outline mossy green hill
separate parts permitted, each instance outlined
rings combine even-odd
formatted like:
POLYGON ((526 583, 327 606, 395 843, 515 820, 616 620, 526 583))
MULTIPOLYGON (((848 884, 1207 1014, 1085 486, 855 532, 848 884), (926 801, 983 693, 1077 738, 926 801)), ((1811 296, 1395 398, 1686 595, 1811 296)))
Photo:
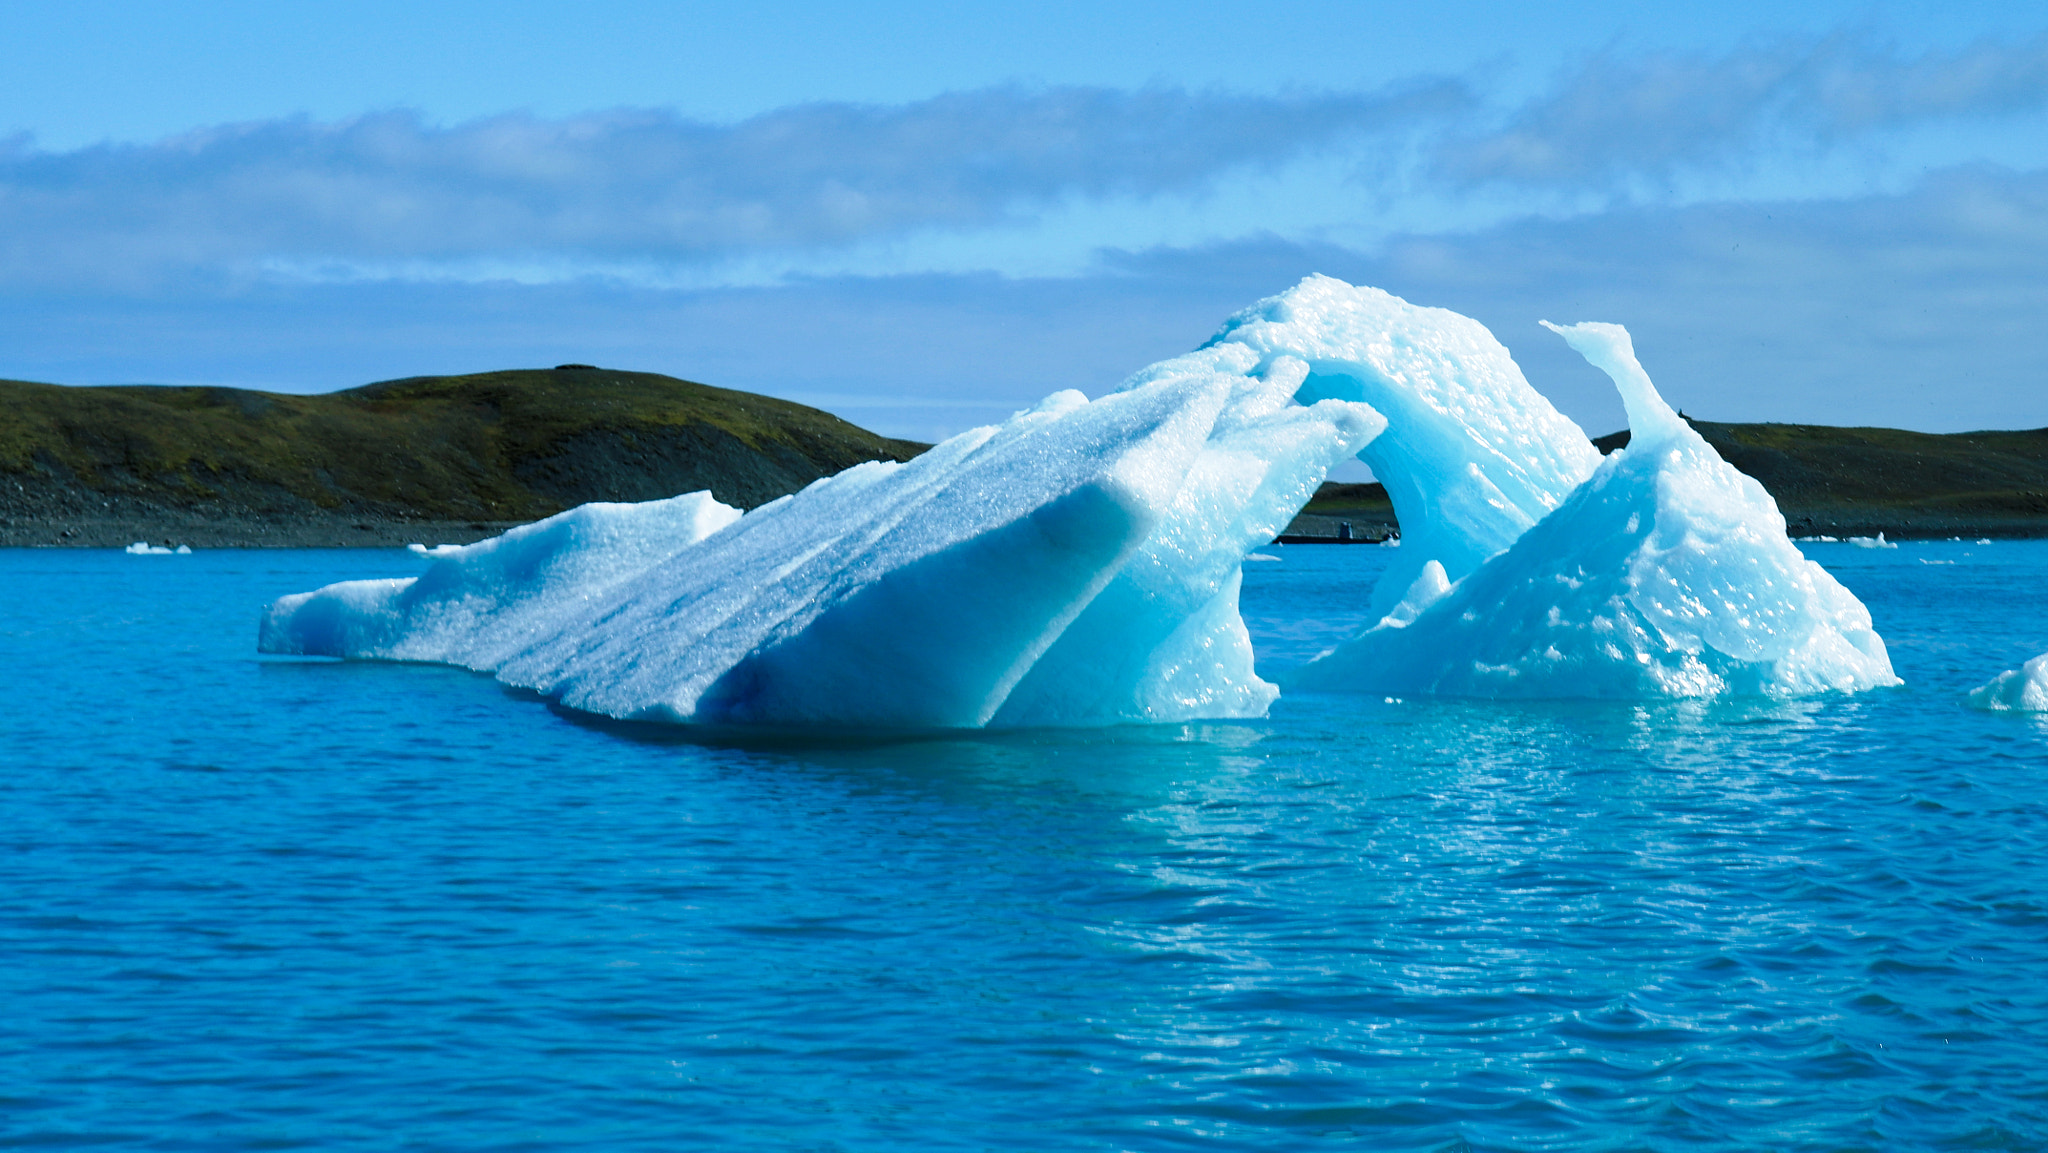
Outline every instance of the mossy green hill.
MULTIPOLYGON (((591 500, 645 500, 706 488, 728 503, 751 508, 865 459, 907 460, 927 446, 881 437, 814 408, 650 373, 563 366, 388 381, 332 394, 306 396, 211 387, 74 387, 0 380, 0 545, 117 545, 140 539, 197 546, 378 544, 469 540, 591 500)), ((1886 429, 1694 421, 1693 425, 1733 465, 1761 481, 1777 499, 1795 535, 2048 536, 2048 430, 1937 435, 1886 429)), ((1292 534, 1333 537, 1346 522, 1364 540, 1395 530, 1394 512, 1378 484, 1326 484, 1290 528, 1292 534)), ((1594 441, 1607 452, 1627 442, 1624 431, 1594 441)))
POLYGON ((75 387, 0 380, 0 543, 110 544, 172 538, 194 544, 362 544, 469 537, 554 513, 588 500, 643 500, 706 488, 726 502, 751 508, 860 461, 909 459, 924 445, 884 438, 808 406, 649 373, 565 366, 389 381, 325 395, 292 395, 213 387, 75 387))

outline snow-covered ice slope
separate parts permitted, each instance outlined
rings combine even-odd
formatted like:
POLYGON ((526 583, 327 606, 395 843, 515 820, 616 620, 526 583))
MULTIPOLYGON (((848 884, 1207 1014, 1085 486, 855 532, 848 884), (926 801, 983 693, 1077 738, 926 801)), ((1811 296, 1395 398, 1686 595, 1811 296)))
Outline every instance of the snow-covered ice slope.
POLYGON ((1373 611, 1388 612, 1432 560, 1453 582, 1470 573, 1557 507, 1599 465, 1601 457, 1582 430, 1532 389, 1504 346, 1479 322, 1445 309, 1418 307, 1378 289, 1353 286, 1326 276, 1311 276, 1283 294, 1261 301, 1228 319, 1209 346, 1243 345, 1267 361, 1285 357, 1302 360, 1310 368, 1298 395, 1305 404, 1330 397, 1365 402, 1387 418, 1388 430, 1357 453, 1387 489, 1401 527, 1402 549, 1374 592, 1373 611))
POLYGON ((1279 361, 1248 377, 1257 357, 1225 352, 1171 361, 1092 404, 1076 392, 1059 393, 1002 425, 956 436, 907 464, 864 463, 738 518, 702 493, 644 506, 588 506, 482 544, 434 552, 434 566, 417 580, 351 582, 280 600, 266 615, 259 646, 269 652, 441 661, 480 669, 580 709, 621 717, 717 724, 945 728, 1005 724, 1082 724, 1260 714, 1275 692, 1252 673, 1249 643, 1236 613, 1236 563, 1285 524, 1326 472, 1384 425, 1368 406, 1334 401, 1305 409, 1290 402, 1305 369, 1279 361), (1116 610, 1089 611, 1107 592, 1116 610))
POLYGON ((1730 467, 1662 401, 1635 357, 1627 333, 1619 325, 1585 324, 1554 330, 1615 381, 1629 413, 1632 442, 1607 460, 1552 513, 1462 580, 1433 565, 1421 572, 1380 624, 1298 672, 1298 684, 1332 690, 1478 696, 1639 698, 1850 691, 1898 683, 1864 605, 1790 542, 1775 503, 1757 482, 1730 467))
POLYGON ((434 561, 421 577, 342 582, 311 593, 284 597, 269 609, 262 623, 258 648, 266 652, 444 662, 483 670, 497 667, 581 607, 739 519, 740 512, 701 492, 641 503, 590 503, 467 546, 412 547, 434 561))
POLYGON ((2023 711, 2048 712, 2048 653, 2044 653, 2025 662, 2021 667, 2003 672, 1969 694, 1969 703, 1978 708, 1996 711, 2023 711))

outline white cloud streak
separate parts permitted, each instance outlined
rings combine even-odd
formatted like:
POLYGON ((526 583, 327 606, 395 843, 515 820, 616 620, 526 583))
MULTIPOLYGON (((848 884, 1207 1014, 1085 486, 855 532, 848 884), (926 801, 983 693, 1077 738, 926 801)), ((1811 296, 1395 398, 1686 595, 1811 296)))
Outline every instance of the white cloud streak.
POLYGON ((0 148, 0 275, 16 283, 65 280, 142 285, 169 273, 246 268, 268 261, 376 263, 549 260, 698 262, 763 250, 827 248, 927 229, 983 227, 1065 200, 1196 192, 1221 174, 1282 163, 1357 139, 1443 119, 1471 103, 1464 87, 1432 80, 1378 93, 1254 97, 1168 89, 1001 88, 951 94, 897 107, 815 104, 786 108, 724 127, 653 111, 619 111, 552 120, 514 114, 441 129, 401 111, 326 125, 298 119, 213 128, 154 144, 40 153, 23 139, 0 148))
POLYGON ((1453 136, 1440 143, 1433 160, 1434 175, 1460 185, 1493 182, 1574 189, 1610 187, 1631 177, 1666 178, 1680 169, 1731 165, 1769 147, 1823 148, 1869 134, 1925 123, 2029 113, 2048 108, 2048 34, 2020 44, 1979 43, 1961 51, 1908 57, 1855 36, 1840 35, 1822 40, 1752 45, 1718 57, 1657 53, 1627 59, 1601 54, 1561 77, 1552 91, 1518 108, 1493 130, 1453 136))
MULTIPOLYGON (((1252 95, 1174 89, 990 88, 889 106, 824 103, 794 106, 722 126, 646 109, 549 119, 518 113, 444 127, 398 111, 327 124, 301 118, 214 127, 155 143, 41 152, 27 137, 0 142, 0 292, 233 293, 256 283, 561 283, 593 278, 676 290, 824 275, 989 269, 1021 276, 1046 268, 1017 253, 1064 251, 1082 268, 1095 244, 1184 246, 1272 232, 1369 246, 1420 220, 1481 231, 1563 205, 1598 214, 1631 202, 1695 202, 1650 188, 1676 175, 1732 171, 1876 141, 1932 124, 2019 124, 2018 139, 2048 125, 2048 36, 1912 55, 1849 35, 1747 46, 1719 55, 1601 55, 1560 76, 1552 88, 1514 107, 1487 107, 1460 81, 1425 78, 1373 92, 1252 95)), ((2019 150, 2048 165, 2048 131, 2019 150)))

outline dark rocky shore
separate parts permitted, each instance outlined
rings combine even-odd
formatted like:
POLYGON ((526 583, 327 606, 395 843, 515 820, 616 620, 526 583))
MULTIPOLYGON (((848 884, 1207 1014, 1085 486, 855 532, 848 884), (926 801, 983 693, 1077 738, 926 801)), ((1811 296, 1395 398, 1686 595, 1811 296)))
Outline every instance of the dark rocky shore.
MULTIPOLYGON (((750 509, 863 460, 907 460, 929 446, 879 436, 814 408, 653 374, 570 365, 549 369, 403 379, 315 397, 202 387, 74 387, 0 381, 0 546, 120 547, 136 541, 198 548, 379 546, 466 543, 592 500, 642 501, 706 488, 727 503, 750 509)), ((1693 421, 1693 426, 1733 465, 1759 480, 1777 499, 1793 536, 2048 537, 2048 430, 1937 435, 1886 429, 1693 421)), ((1378 484, 1326 484, 1283 534, 1286 540, 1373 543, 1399 533, 1392 505, 1378 484)), ((1607 453, 1627 443, 1626 431, 1594 440, 1607 453)))

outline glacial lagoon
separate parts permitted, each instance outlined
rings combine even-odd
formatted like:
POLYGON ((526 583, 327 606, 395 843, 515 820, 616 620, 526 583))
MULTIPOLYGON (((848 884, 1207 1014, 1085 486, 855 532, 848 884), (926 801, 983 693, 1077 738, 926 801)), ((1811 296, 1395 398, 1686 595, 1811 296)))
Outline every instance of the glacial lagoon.
MULTIPOLYGON (((268 657, 253 652, 256 609, 338 577, 409 576, 432 562, 400 551, 0 552, 0 624, 12 690, 0 747, 0 1135, 17 1144, 135 1148, 1387 1149, 2037 1148, 2048 1133, 2048 718, 1969 708, 1969 690, 2048 647, 2048 542, 1904 542, 1896 550, 1800 544, 1868 608, 1903 686, 1785 700, 1484 701, 1284 692, 1263 719, 876 739, 702 739, 681 728, 606 722, 448 666, 268 657)), ((1244 567, 1241 607, 1262 676, 1296 667, 1365 627, 1369 592, 1400 549, 1293 545, 1244 567)))

